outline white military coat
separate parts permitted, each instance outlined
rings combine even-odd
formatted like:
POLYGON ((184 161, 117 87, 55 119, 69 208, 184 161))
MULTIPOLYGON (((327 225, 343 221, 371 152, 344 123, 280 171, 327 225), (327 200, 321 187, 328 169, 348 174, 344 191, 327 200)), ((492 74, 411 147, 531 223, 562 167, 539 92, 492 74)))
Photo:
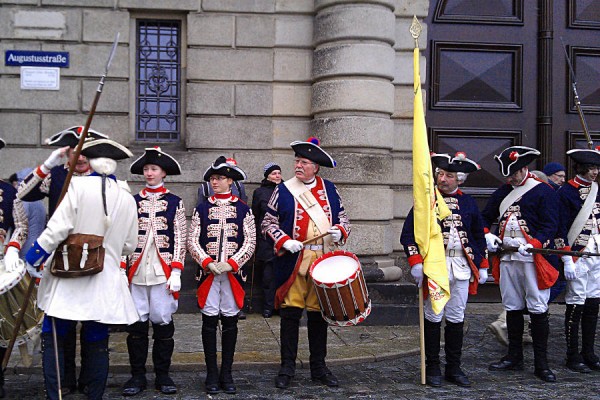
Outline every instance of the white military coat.
MULTIPOLYGON (((38 291, 38 306, 48 315, 68 320, 85 321, 93 321, 109 324, 131 324, 138 321, 139 317, 130 293, 127 280, 120 271, 120 257, 133 253, 137 243, 138 223, 136 203, 132 195, 110 178, 106 178, 106 200, 108 213, 112 222, 106 231, 105 218, 101 190, 101 176, 89 176, 87 177, 73 177, 66 196, 53 215, 44 231, 37 240, 40 246, 48 253, 52 253, 68 235, 74 233, 92 234, 104 236, 105 258, 103 271, 95 275, 73 278, 60 278, 52 276, 48 267, 44 271, 38 291)), ((50 265, 52 255, 45 264, 50 265)))

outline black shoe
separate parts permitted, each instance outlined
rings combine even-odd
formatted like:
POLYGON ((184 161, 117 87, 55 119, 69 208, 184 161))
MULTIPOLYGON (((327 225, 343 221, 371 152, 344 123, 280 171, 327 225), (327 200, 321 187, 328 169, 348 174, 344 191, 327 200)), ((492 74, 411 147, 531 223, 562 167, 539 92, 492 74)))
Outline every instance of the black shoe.
POLYGON ((238 319, 241 320, 245 320, 247 318, 246 315, 243 310, 240 310, 238 313, 238 319))
POLYGON ((177 389, 175 385, 165 384, 160 384, 156 383, 155 386, 156 390, 159 390, 161 393, 166 394, 175 394, 177 393, 177 389))
POLYGON ((568 362, 567 361, 566 366, 569 370, 580 373, 590 373, 591 369, 584 363, 579 361, 574 361, 572 362, 568 362))
POLYGON ((275 384, 276 388, 285 389, 289 387, 291 383, 292 377, 288 375, 277 375, 275 379, 275 384))
POLYGON ((207 394, 215 394, 219 393, 220 390, 219 385, 218 383, 205 383, 205 390, 207 394))
POLYGON ((464 373, 456 373, 458 374, 449 375, 445 375, 445 380, 449 382, 453 383, 461 387, 471 387, 471 383, 468 378, 464 373))
POLYGON ((125 383, 123 388, 122 395, 125 396, 133 396, 138 394, 146 389, 147 383, 145 378, 137 377, 132 377, 125 383))
POLYGON ((262 314, 264 318, 271 318, 273 314, 273 311, 271 310, 265 309, 262 314))
POLYGON ((310 378, 314 381, 317 381, 329 387, 337 387, 339 386, 339 382, 337 378, 330 372, 326 372, 325 374, 319 377, 314 377, 310 378))
POLYGON ((596 371, 600 370, 600 361, 588 361, 584 360, 584 363, 592 370, 596 371))
POLYGON ((77 392, 77 386, 75 385, 73 386, 69 386, 61 387, 61 393, 62 397, 64 397, 78 393, 77 392))
POLYGON ((556 377, 554 373, 549 369, 535 369, 534 374, 537 377, 546 382, 556 382, 556 377))
POLYGON ((503 359, 499 361, 489 365, 488 370, 493 371, 509 371, 507 370, 519 371, 523 370, 523 361, 515 361, 503 359))
POLYGON ((236 392, 236 387, 234 383, 232 382, 221 382, 220 384, 220 388, 227 394, 235 394, 236 392))
POLYGON ((426 375, 426 385, 433 387, 441 387, 442 385, 442 376, 440 375, 426 375))

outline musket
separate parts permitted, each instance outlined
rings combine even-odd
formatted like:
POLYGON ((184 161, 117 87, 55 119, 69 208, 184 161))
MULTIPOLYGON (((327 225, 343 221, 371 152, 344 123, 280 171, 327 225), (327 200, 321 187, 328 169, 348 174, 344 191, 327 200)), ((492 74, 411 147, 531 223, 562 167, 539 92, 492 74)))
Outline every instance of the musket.
MULTIPOLYGON (((552 255, 556 255, 560 256, 567 255, 578 257, 585 257, 600 256, 600 253, 597 253, 582 251, 560 250, 556 249, 534 248, 527 248, 526 252, 533 254, 552 255)), ((519 247, 509 246, 502 246, 501 251, 506 252, 518 252, 519 247)))
POLYGON ((575 106, 577 110, 579 117, 580 122, 582 126, 587 142, 589 150, 594 148, 585 117, 582 109, 580 100, 577 89, 576 78, 572 63, 570 58, 565 44, 562 37, 560 38, 563 48, 569 69, 572 80, 572 89, 574 96, 575 106))
MULTIPOLYGON (((79 141, 72 156, 72 160, 77 160, 80 154, 84 143, 103 89, 105 79, 108 73, 109 68, 116 51, 120 35, 117 31, 103 74, 100 79, 92 105, 83 130, 81 133, 79 141)), ((30 281, 23 301, 16 319, 14 329, 4 357, 2 361, 2 370, 4 370, 8 364, 17 336, 23 320, 27 305, 34 289, 36 280, 32 277, 30 281)), ((57 205, 60 204, 67 192, 76 164, 76 161, 69 164, 69 168, 57 205)), ((62 398, 60 379, 60 375, 58 367, 58 358, 56 342, 56 330, 53 318, 52 323, 53 337, 57 369, 58 391, 59 398, 62 398)))

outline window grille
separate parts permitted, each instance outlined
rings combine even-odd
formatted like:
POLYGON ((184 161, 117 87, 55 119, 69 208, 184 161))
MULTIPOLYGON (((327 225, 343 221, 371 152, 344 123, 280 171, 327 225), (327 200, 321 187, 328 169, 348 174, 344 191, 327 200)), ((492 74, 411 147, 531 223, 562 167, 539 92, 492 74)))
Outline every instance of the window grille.
POLYGON ((137 20, 136 36, 136 140, 143 141, 178 141, 180 137, 181 121, 181 22, 174 20, 137 20))

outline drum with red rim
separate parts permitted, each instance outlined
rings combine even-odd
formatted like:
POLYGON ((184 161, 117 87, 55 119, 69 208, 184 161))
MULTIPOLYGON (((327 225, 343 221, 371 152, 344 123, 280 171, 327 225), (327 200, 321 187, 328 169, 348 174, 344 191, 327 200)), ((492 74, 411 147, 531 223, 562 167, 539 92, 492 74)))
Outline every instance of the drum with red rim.
POLYGON ((331 324, 341 326, 347 326, 356 325, 365 320, 371 311, 371 302, 369 298, 366 284, 359 260, 352 252, 338 250, 323 255, 316 260, 309 269, 309 273, 313 281, 324 319, 331 324))

